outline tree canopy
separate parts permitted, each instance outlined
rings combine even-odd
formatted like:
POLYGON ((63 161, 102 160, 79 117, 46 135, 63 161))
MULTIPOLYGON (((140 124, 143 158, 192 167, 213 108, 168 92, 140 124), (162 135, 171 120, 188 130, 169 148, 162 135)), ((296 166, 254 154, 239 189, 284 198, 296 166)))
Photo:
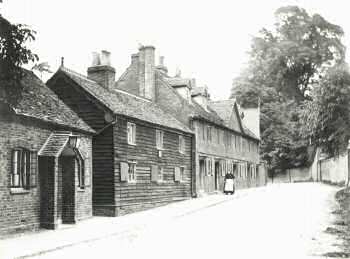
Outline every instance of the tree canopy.
POLYGON ((341 41, 344 32, 341 27, 331 23, 318 14, 309 15, 306 10, 295 6, 286 6, 278 9, 275 13, 276 22, 272 30, 263 28, 256 37, 253 37, 247 68, 243 70, 239 76, 234 79, 231 93, 231 97, 236 98, 243 107, 250 106, 256 106, 259 97, 261 105, 261 136, 262 140, 261 151, 262 158, 268 162, 272 169, 281 169, 295 167, 303 165, 307 158, 306 149, 307 141, 300 132, 302 125, 299 114, 304 100, 310 100, 313 87, 318 84, 322 76, 328 68, 343 63, 345 56, 345 48, 341 41))
POLYGON ((31 51, 26 44, 31 41, 35 40, 35 31, 31 30, 28 26, 21 24, 13 24, 11 23, 0 15, 0 100, 9 103, 15 103, 20 98, 22 87, 20 82, 23 76, 22 65, 37 61, 39 57, 31 51))
POLYGON ((336 155, 347 147, 350 134, 350 76, 348 64, 341 64, 330 68, 326 71, 325 75, 320 81, 319 85, 315 86, 312 92, 312 101, 305 101, 301 110, 301 119, 304 125, 308 127, 301 127, 304 138, 308 138, 316 145, 323 148, 323 149, 327 154, 332 156, 336 155))

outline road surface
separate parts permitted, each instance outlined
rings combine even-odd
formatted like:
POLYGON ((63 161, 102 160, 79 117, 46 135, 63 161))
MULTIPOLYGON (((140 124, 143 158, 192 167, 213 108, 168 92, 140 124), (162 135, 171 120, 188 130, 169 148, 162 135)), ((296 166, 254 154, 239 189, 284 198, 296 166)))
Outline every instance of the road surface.
POLYGON ((84 243, 40 255, 34 258, 104 258, 235 258, 307 258, 313 256, 324 258, 323 254, 337 250, 337 245, 340 241, 333 235, 324 232, 329 225, 334 221, 334 211, 337 205, 334 199, 334 195, 339 188, 316 183, 297 183, 295 184, 278 184, 249 190, 246 195, 238 197, 234 195, 231 199, 222 203, 169 220, 153 222, 144 228, 136 229, 123 235, 113 236, 91 242, 84 243))

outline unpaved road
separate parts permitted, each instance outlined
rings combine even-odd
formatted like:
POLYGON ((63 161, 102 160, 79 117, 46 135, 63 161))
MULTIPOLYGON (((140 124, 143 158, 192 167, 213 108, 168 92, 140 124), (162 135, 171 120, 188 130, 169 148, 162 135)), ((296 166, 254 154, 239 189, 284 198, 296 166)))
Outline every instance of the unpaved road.
POLYGON ((278 184, 252 190, 245 195, 238 198, 234 196, 229 201, 164 222, 154 222, 144 229, 136 230, 123 236, 111 237, 88 243, 81 244, 41 255, 35 258, 160 258, 306 258, 315 256, 321 258, 325 258, 324 254, 337 251, 341 242, 335 236, 324 231, 335 221, 335 215, 331 213, 338 208, 334 196, 339 188, 317 183, 298 183, 296 184, 278 184))

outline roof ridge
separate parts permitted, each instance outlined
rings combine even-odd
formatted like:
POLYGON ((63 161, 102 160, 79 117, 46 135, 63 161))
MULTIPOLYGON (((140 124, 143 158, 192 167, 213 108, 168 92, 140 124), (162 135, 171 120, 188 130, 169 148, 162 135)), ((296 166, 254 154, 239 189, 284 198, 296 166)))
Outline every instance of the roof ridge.
POLYGON ((82 74, 71 69, 66 67, 60 66, 59 69, 65 71, 69 73, 75 74, 77 76, 81 77, 81 78, 97 84, 100 85, 97 82, 91 79, 90 79, 86 76, 82 74))

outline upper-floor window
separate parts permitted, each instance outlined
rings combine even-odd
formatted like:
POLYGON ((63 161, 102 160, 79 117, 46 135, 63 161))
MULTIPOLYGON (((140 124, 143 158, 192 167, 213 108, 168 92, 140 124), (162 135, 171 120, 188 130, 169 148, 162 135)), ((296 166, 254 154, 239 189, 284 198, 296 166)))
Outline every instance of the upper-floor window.
POLYGON ((179 136, 179 152, 184 154, 185 152, 185 140, 184 136, 180 135, 179 136))
POLYGON ((157 149, 163 149, 163 144, 164 132, 162 130, 158 130, 157 128, 156 133, 156 145, 157 149))
POLYGON ((211 126, 207 126, 207 141, 210 142, 212 141, 212 127, 211 126))
POLYGON ((217 130, 217 142, 219 145, 221 141, 220 140, 220 131, 222 130, 218 129, 217 130))
POLYGON ((128 144, 135 145, 136 143, 136 125, 133 123, 128 122, 127 125, 127 138, 128 144))
POLYGON ((12 164, 11 177, 10 182, 11 180, 11 187, 15 188, 19 188, 28 189, 31 187, 35 187, 36 183, 36 179, 37 157, 37 152, 30 152, 29 150, 21 148, 17 148, 12 151, 12 164))

